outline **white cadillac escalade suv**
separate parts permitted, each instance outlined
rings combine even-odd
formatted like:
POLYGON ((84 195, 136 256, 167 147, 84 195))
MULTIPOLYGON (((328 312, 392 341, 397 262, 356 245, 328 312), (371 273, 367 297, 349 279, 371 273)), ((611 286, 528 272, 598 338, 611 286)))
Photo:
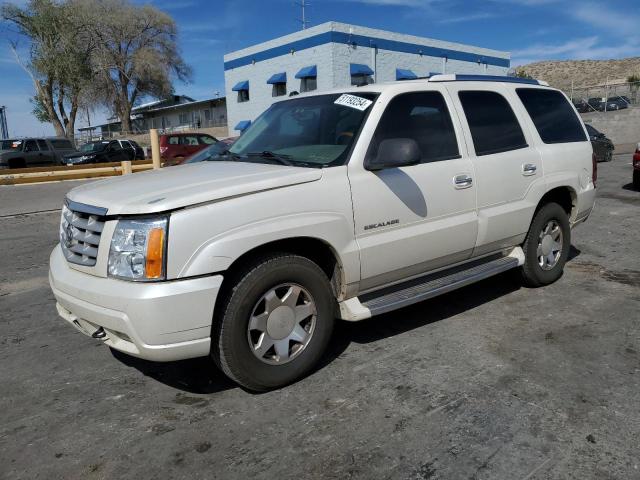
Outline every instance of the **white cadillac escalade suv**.
POLYGON ((572 227, 587 219, 594 205, 596 175, 591 146, 583 124, 564 94, 537 81, 502 77, 438 75, 426 80, 412 80, 296 96, 274 104, 259 117, 230 149, 203 162, 100 181, 75 188, 67 195, 61 218, 60 241, 50 258, 50 281, 60 315, 79 330, 120 351, 150 360, 167 361, 210 355, 225 374, 248 389, 259 391, 283 386, 305 375, 319 360, 329 341, 335 317, 354 322, 418 302, 516 267, 527 286, 543 286, 560 278, 569 252, 572 227))

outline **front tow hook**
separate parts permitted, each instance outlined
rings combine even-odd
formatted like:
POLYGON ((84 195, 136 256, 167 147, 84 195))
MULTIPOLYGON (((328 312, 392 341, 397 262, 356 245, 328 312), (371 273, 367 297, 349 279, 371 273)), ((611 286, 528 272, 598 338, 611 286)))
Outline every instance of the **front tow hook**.
POLYGON ((107 334, 103 328, 104 327, 100 327, 90 336, 95 339, 103 339, 105 338, 107 334))

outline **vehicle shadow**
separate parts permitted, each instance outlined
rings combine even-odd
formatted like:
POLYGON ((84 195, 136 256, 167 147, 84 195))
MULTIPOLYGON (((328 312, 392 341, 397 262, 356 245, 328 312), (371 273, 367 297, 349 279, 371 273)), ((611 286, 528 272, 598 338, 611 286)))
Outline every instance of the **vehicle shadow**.
MULTIPOLYGON (((360 322, 336 321, 333 336, 323 357, 310 374, 313 374, 330 364, 347 350, 351 343, 364 344, 374 342, 408 332, 468 311, 523 288, 518 271, 512 270, 466 287, 426 301, 360 322)), ((209 357, 162 363, 143 360, 112 349, 112 355, 126 366, 134 368, 146 376, 171 387, 193 394, 210 394, 240 387, 225 376, 209 357)), ((572 245, 568 258, 569 263, 582 253, 572 245)))
POLYGON ((623 184, 622 189, 625 190, 635 192, 637 193, 638 191, 634 186, 632 182, 629 183, 624 185, 623 184))
POLYGON ((144 375, 164 384, 188 393, 199 394, 210 394, 238 387, 229 379, 219 370, 210 357, 206 357, 170 362, 154 362, 131 356, 111 348, 112 355, 123 364, 136 369, 144 375))

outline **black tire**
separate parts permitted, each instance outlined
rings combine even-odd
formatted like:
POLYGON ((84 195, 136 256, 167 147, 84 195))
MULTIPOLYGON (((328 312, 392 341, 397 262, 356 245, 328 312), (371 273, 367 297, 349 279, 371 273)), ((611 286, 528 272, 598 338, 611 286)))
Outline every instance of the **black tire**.
POLYGON ((8 161, 8 165, 10 169, 13 169, 26 168, 26 161, 23 159, 11 159, 8 161))
POLYGON ((522 278, 525 285, 531 287, 538 287, 550 284, 559 279, 562 275, 564 266, 568 257, 571 243, 571 231, 568 216, 565 210, 558 203, 547 203, 540 208, 536 213, 531 224, 524 243, 522 247, 525 255, 525 260, 524 264, 520 269, 522 278), (540 236, 547 225, 554 220, 561 230, 562 236, 561 249, 558 260, 553 267, 548 270, 543 269, 539 262, 537 253, 538 249, 540 236))
POLYGON ((605 154, 604 161, 607 162, 611 162, 612 160, 613 154, 612 150, 607 150, 607 152, 605 154))
POLYGON ((223 296, 214 316, 211 354, 214 361, 227 376, 248 390, 257 391, 265 391, 285 386, 305 376, 318 362, 325 351, 333 330, 335 306, 335 300, 329 280, 321 268, 309 259, 294 254, 280 253, 261 258, 230 279, 233 285, 223 296), (252 352, 248 337, 248 324, 256 304, 267 291, 288 281, 301 286, 309 292, 315 304, 316 314, 315 326, 308 344, 297 356, 287 363, 278 365, 269 364, 260 359, 252 352))
POLYGON ((634 168, 633 175, 633 185, 636 190, 640 190, 640 170, 635 170, 634 168))

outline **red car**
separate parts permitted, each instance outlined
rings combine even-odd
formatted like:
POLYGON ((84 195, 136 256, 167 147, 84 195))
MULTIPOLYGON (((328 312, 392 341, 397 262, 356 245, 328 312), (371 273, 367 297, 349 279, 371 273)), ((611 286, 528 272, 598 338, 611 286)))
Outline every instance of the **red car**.
POLYGON ((173 133, 160 136, 160 153, 163 164, 168 165, 174 165, 182 163, 184 159, 205 148, 208 146, 216 143, 217 139, 210 135, 199 133, 173 133))
POLYGON ((633 185, 636 190, 640 190, 640 143, 638 143, 636 150, 633 156, 633 185))

